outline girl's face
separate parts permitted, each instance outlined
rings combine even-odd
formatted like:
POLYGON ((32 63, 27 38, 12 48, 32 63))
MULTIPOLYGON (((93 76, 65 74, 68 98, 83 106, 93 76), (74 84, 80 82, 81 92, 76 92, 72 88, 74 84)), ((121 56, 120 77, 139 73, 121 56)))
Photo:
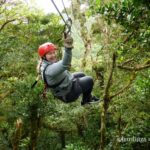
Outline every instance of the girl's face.
POLYGON ((46 52, 45 58, 46 56, 46 60, 53 63, 57 61, 56 55, 56 51, 52 51, 47 53, 46 52))

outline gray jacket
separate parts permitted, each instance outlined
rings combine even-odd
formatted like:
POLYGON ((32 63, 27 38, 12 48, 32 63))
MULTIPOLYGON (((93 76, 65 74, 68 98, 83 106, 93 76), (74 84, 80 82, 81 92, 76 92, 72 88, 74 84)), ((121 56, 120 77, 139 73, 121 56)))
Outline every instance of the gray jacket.
POLYGON ((58 83, 62 80, 64 81, 61 84, 55 88, 51 88, 52 93, 56 96, 64 96, 70 91, 72 84, 73 76, 68 70, 70 66, 72 58, 72 50, 67 48, 65 48, 64 55, 63 54, 63 59, 55 63, 52 63, 45 60, 43 60, 40 69, 42 77, 43 80, 43 72, 46 66, 47 66, 46 70, 45 71, 45 77, 48 84, 49 86, 54 85, 58 83))

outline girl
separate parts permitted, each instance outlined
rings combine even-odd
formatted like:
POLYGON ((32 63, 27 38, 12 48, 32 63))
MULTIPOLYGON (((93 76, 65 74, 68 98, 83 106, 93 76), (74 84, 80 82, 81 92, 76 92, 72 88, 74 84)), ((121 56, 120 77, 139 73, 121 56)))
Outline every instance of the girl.
POLYGON ((62 101, 67 103, 72 102, 78 99, 78 98, 81 94, 83 95, 82 99, 81 104, 82 105, 98 101, 99 99, 94 96, 91 95, 94 83, 92 77, 88 76, 87 77, 84 73, 78 72, 80 73, 74 73, 72 74, 68 71, 71 64, 72 54, 73 44, 73 40, 72 38, 69 34, 65 40, 64 38, 64 48, 65 46, 64 54, 62 60, 58 61, 57 62, 56 53, 57 50, 56 47, 53 43, 45 43, 39 46, 38 53, 41 59, 40 65, 39 66, 39 70, 41 74, 42 78, 46 84, 51 90, 54 96, 62 101))

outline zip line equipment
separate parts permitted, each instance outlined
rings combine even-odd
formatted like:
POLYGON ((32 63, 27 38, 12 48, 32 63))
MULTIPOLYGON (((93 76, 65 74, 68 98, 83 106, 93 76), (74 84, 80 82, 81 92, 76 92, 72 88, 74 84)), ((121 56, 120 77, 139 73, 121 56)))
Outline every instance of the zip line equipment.
POLYGON ((66 8, 64 4, 64 1, 62 0, 62 5, 63 3, 64 10, 67 16, 67 20, 64 19, 63 15, 62 15, 54 1, 55 0, 51 0, 51 1, 59 14, 65 24, 64 33, 65 38, 67 35, 68 34, 71 32, 72 20, 69 16, 66 10, 66 8), (67 29, 68 29, 68 30, 67 31, 67 29))

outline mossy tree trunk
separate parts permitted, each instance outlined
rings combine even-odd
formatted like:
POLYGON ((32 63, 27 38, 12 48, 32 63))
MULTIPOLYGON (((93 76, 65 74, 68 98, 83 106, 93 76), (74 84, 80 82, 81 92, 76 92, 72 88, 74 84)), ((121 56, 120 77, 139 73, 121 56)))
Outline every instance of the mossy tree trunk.
POLYGON ((91 39, 91 35, 89 31, 89 30, 86 25, 87 21, 86 14, 85 16, 85 11, 83 11, 81 12, 80 8, 81 4, 80 1, 76 0, 73 0, 72 3, 72 14, 74 18, 75 21, 73 22, 78 22, 79 25, 77 26, 79 26, 78 31, 79 29, 80 36, 82 39, 84 46, 85 50, 84 51, 82 60, 81 64, 81 68, 83 71, 86 66, 88 61, 87 60, 87 59, 89 55, 92 62, 91 49, 91 43, 92 45, 91 39))
POLYGON ((66 145, 65 134, 67 134, 63 131, 62 131, 59 133, 61 142, 61 147, 62 149, 65 148, 66 145))
POLYGON ((21 118, 17 119, 16 124, 16 126, 12 141, 13 150, 19 150, 19 144, 22 134, 22 129, 23 123, 21 119, 19 119, 21 118))
POLYGON ((36 148, 36 146, 38 134, 40 121, 40 117, 38 115, 38 106, 36 102, 35 104, 33 103, 30 107, 31 116, 30 117, 31 128, 30 129, 30 148, 31 150, 35 150, 36 148))
POLYGON ((103 104, 101 116, 101 131, 100 146, 100 150, 104 150, 106 143, 106 119, 107 111, 109 107, 109 105, 111 98, 110 100, 110 95, 109 90, 111 86, 111 84, 113 73, 115 67, 116 57, 115 52, 113 55, 112 63, 108 79, 105 85, 103 100, 103 104))

